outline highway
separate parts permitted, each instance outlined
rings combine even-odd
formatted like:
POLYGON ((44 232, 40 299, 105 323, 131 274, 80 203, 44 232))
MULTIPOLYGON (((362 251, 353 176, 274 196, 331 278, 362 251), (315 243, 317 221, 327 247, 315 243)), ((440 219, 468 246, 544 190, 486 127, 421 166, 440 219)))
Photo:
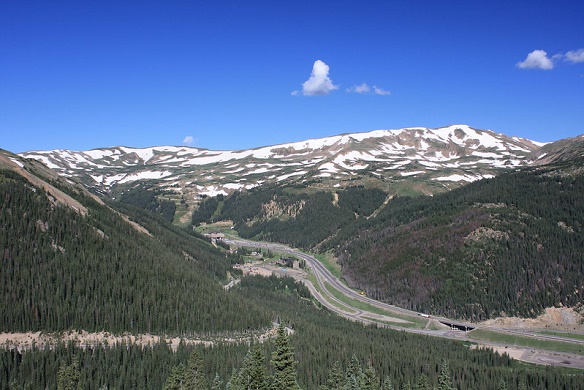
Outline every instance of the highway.
POLYGON ((461 330, 453 330, 446 326, 442 330, 408 327, 407 315, 412 319, 409 323, 418 322, 423 318, 434 323, 451 324, 472 329, 481 329, 543 340, 566 342, 584 346, 584 340, 578 340, 571 338, 537 333, 530 330, 518 330, 479 325, 446 318, 427 315, 378 301, 363 295, 347 286, 333 275, 318 259, 301 251, 282 244, 267 242, 259 242, 241 239, 224 239, 227 244, 243 247, 250 247, 269 250, 273 252, 285 254, 304 260, 314 275, 318 286, 314 286, 309 280, 293 273, 288 274, 304 283, 319 302, 330 310, 348 319, 368 324, 374 323, 381 326, 418 334, 472 342, 501 351, 507 352, 517 359, 538 364, 554 365, 584 369, 584 355, 572 354, 527 347, 514 346, 469 338, 468 333, 461 330), (361 301, 375 308, 384 310, 387 314, 383 315, 357 308, 348 303, 337 298, 328 290, 326 283, 350 299, 361 301), (399 317, 392 317, 393 313, 399 317))

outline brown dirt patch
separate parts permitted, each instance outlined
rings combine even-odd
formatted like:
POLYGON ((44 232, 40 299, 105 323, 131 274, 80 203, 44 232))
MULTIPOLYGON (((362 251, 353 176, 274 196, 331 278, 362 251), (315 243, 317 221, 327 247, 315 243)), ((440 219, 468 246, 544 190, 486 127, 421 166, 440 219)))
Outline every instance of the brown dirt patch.
POLYGON ((584 332, 584 317, 572 308, 546 308, 545 313, 536 318, 502 317, 484 321, 479 325, 493 326, 501 328, 518 329, 553 329, 571 331, 584 332))

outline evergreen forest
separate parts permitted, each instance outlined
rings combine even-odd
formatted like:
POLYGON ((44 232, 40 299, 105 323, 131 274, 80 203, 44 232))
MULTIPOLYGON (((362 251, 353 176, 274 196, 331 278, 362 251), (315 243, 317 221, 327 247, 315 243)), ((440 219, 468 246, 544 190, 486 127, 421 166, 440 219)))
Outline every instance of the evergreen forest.
POLYGON ((175 384, 182 383, 186 388, 203 389, 290 389, 296 386, 301 389, 456 389, 584 389, 584 374, 579 371, 548 367, 543 368, 520 363, 486 349, 474 349, 457 342, 370 326, 366 327, 343 319, 321 308, 309 299, 304 286, 289 278, 263 277, 245 277, 236 292, 246 298, 260 301, 278 315, 281 325, 277 337, 270 342, 232 345, 227 343, 219 343, 209 347, 181 345, 174 352, 166 343, 146 347, 124 344, 86 348, 73 345, 61 344, 54 348, 38 348, 26 351, 4 350, 0 356, 0 382, 2 389, 16 389, 57 388, 59 377, 76 370, 79 386, 84 389, 145 389, 180 388, 175 384), (288 387, 273 387, 278 370, 274 357, 283 361, 280 366, 288 378, 295 378, 295 385, 288 387), (187 387, 187 372, 195 370, 192 380, 204 387, 187 387), (250 387, 259 376, 268 387, 250 387), (292 332, 281 332, 284 326, 292 332))
MULTIPOLYGON (((101 201, 26 165, 26 171, 72 197, 88 210, 85 214, 58 201, 56 194, 32 182, 14 169, 0 169, 0 331, 64 334, 70 330, 206 338, 214 340, 208 346, 181 344, 175 349, 163 342, 149 345, 123 343, 95 345, 63 343, 20 349, 5 346, 0 349, 0 389, 165 389, 184 388, 208 389, 511 389, 584 389, 584 374, 577 370, 529 365, 475 345, 352 322, 335 315, 312 298, 307 286, 287 277, 242 276, 232 265, 242 261, 241 257, 189 230, 172 225, 160 206, 152 207, 150 189, 143 188, 123 201, 101 201), (253 337, 276 326, 275 336, 261 341, 253 337), (242 281, 228 290, 222 287, 235 277, 242 281), (233 342, 234 336, 248 336, 249 342, 233 342)), ((502 241, 510 249, 533 245, 530 254, 541 268, 541 278, 554 271, 563 281, 556 286, 568 306, 583 297, 567 294, 572 283, 581 283, 582 267, 570 254, 580 255, 582 219, 581 201, 575 194, 582 189, 581 177, 568 178, 534 172, 517 172, 505 177, 477 183, 467 191, 444 194, 440 208, 435 199, 398 197, 390 200, 386 191, 354 186, 345 191, 305 193, 301 188, 256 190, 215 199, 198 216, 198 221, 231 218, 244 235, 327 251, 338 251, 346 280, 364 286, 370 294, 389 300, 373 276, 353 262, 354 258, 370 259, 380 277, 394 270, 374 256, 392 243, 392 234, 407 234, 412 240, 420 234, 414 228, 436 229, 438 238, 426 239, 425 247, 418 242, 419 255, 399 260, 428 265, 424 271, 407 266, 413 276, 417 272, 435 288, 410 305, 460 309, 444 292, 444 273, 452 283, 460 283, 441 258, 425 257, 446 231, 452 245, 444 251, 472 253, 476 262, 491 262, 502 241), (553 195, 559 205, 545 211, 538 200, 518 195, 518 188, 547 199, 553 195), (546 269, 552 247, 558 259, 546 269), (524 244, 515 244, 510 237, 524 237, 524 244), (554 234, 560 244, 555 246, 550 234, 554 234), (473 228, 461 226, 471 220, 473 228)), ((533 269, 522 288, 535 288, 539 274, 533 269)), ((557 297, 546 292, 545 298, 554 304, 557 297)), ((530 271, 532 263, 522 263, 530 271)))

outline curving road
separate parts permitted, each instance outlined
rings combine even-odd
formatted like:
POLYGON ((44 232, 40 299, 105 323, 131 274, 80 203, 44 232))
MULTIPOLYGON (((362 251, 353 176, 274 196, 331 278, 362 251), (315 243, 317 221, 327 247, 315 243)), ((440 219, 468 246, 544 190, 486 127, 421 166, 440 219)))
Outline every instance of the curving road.
MULTIPOLYGON (((241 239, 224 239, 226 243, 236 246, 262 248, 273 252, 284 253, 304 260, 313 272, 319 288, 315 287, 308 279, 292 274, 288 275, 302 281, 309 289, 314 297, 324 306, 330 310, 348 319, 365 323, 373 323, 378 325, 408 332, 458 340, 464 340, 490 347, 502 352, 507 352, 520 360, 538 364, 554 365, 584 369, 584 355, 572 354, 525 347, 514 346, 469 338, 467 332, 459 330, 445 329, 441 330, 417 329, 399 326, 399 322, 408 322, 390 315, 393 313, 408 316, 415 320, 419 320, 424 314, 378 301, 363 295, 347 286, 339 280, 318 260, 314 257, 298 250, 282 244, 266 242, 259 242, 241 239), (329 292, 326 283, 347 297, 363 302, 387 312, 386 316, 360 309, 338 299, 329 292)), ((559 336, 547 335, 526 330, 513 330, 474 324, 453 320, 443 317, 432 316, 431 320, 436 320, 443 323, 465 326, 471 329, 482 329, 545 340, 566 342, 584 346, 584 340, 578 340, 559 336)))

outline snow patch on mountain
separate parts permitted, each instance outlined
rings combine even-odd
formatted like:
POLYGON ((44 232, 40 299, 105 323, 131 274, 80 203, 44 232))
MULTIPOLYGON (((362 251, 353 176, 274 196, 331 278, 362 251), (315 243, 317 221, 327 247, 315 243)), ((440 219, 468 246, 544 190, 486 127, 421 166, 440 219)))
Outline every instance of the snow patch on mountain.
POLYGON ((436 129, 417 127, 346 134, 245 150, 210 150, 181 146, 159 146, 147 148, 134 148, 123 146, 82 151, 56 150, 21 153, 24 157, 37 159, 63 175, 90 181, 93 186, 105 191, 117 185, 128 185, 140 181, 147 181, 166 190, 190 197, 223 193, 252 188, 265 183, 291 181, 307 183, 318 179, 322 185, 336 186, 338 181, 363 178, 380 180, 389 183, 395 178, 459 183, 473 181, 496 174, 497 170, 528 164, 527 156, 545 144, 515 137, 510 137, 488 130, 478 130, 466 125, 454 125, 436 129))

